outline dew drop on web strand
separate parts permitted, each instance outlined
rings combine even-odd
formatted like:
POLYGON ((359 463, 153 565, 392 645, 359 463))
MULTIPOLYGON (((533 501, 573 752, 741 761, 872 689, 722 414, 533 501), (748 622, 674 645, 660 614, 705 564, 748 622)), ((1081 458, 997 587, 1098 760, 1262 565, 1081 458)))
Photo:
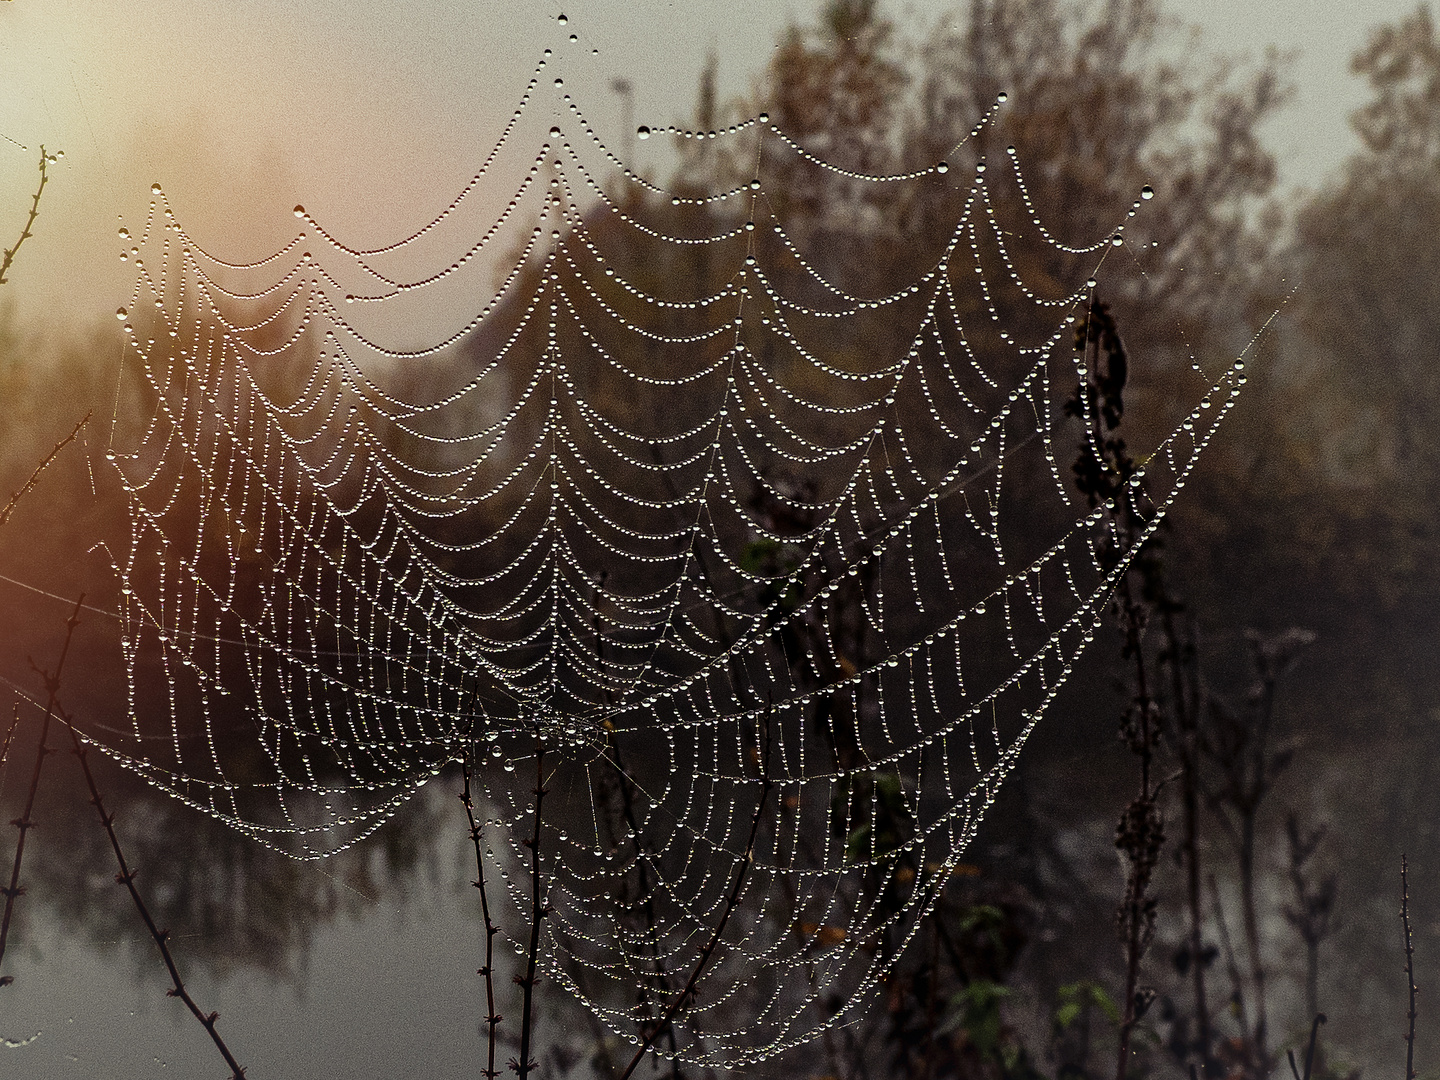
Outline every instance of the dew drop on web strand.
MULTIPOLYGON (((902 855, 930 875, 951 873, 1028 738, 1093 637, 1120 572, 1096 555, 1107 513, 1077 503, 1060 458, 1071 451, 1059 405, 1087 371, 1066 343, 1128 221, 1156 196, 1148 185, 1112 229, 1075 245, 1058 241, 1041 221, 1015 151, 965 166, 965 142, 923 167, 868 174, 813 151, 762 114, 706 130, 638 124, 634 139, 747 161, 725 183, 667 191, 607 147, 546 54, 478 171, 420 226, 378 247, 346 243, 298 203, 292 239, 256 262, 228 261, 194 243, 155 186, 144 230, 118 232, 137 284, 116 316, 157 407, 149 425, 106 454, 132 505, 129 547, 115 552, 132 731, 103 749, 151 783, 273 848, 313 859, 362 843, 450 761, 470 760, 489 801, 486 854, 514 901, 525 899, 521 862, 536 738, 578 791, 631 783, 640 823, 602 840, 602 809, 587 795, 543 859, 558 920, 546 935, 546 970, 627 1039, 644 1017, 582 982, 585 969, 637 987, 649 977, 639 954, 616 946, 611 895, 645 866, 657 943, 683 958, 695 921, 746 856, 736 846, 773 771, 752 873, 771 918, 729 928, 702 991, 753 1008, 746 1019, 689 1050, 700 1065, 750 1064, 855 1018, 886 971, 860 947, 880 932, 912 933, 935 893, 915 887, 893 912, 851 903, 865 874, 895 882, 902 855), (869 293, 826 272, 809 242, 774 210, 772 159, 877 192, 942 191, 955 216, 940 252, 910 277, 869 293), (493 290, 445 334, 395 347, 358 327, 362 317, 413 305, 464 280, 507 239, 518 241, 493 290), (1025 281, 1020 243, 1091 262, 1094 274, 1063 296, 1025 281), (878 807, 859 792, 884 778, 915 828, 897 853, 874 847, 878 807), (262 778, 240 770, 225 717, 237 701, 263 724, 262 778), (863 847, 828 841, 810 854, 779 842, 817 814, 838 814, 863 847), (763 962, 793 997, 753 1003, 733 974, 763 962), (141 712, 151 660, 165 673, 167 728, 141 712), (722 268, 698 290, 663 269, 697 255, 722 268), (486 182, 509 185, 494 219, 473 225, 474 195, 486 182), (1003 228, 994 200, 1000 175, 1013 187, 1024 236, 1003 228), (612 755, 642 746, 655 777, 616 777, 612 755), (864 336, 879 326, 885 343, 861 354, 833 349, 835 330, 864 336), (423 243, 447 252, 422 273, 387 270, 397 253, 417 262, 423 243), (1011 662, 989 682, 971 654, 992 644, 1011 662), (1016 542, 1034 520, 1060 522, 1039 548, 1016 542), (274 701, 262 689, 272 676, 308 692, 274 701), (1039 333, 1004 323, 1013 304, 1027 305, 1039 333), (854 1009, 830 1016, 819 1003, 841 990, 854 1009), (235 685, 236 657, 260 674, 235 685), (852 620, 873 648, 855 652, 852 620)), ((1240 390, 1243 362, 1207 384, 1140 479, 1160 521, 1240 390)), ((1006 101, 1000 94, 970 136, 978 135, 1006 101)))

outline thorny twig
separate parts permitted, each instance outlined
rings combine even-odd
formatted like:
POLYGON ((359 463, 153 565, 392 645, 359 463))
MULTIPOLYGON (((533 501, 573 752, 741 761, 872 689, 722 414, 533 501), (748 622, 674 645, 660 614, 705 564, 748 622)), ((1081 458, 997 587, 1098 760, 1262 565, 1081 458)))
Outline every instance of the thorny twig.
POLYGON ((530 1059, 530 1051, 533 1029, 532 1001, 534 987, 537 981, 536 972, 542 919, 551 912, 542 902, 542 888, 540 844, 542 833, 542 804, 545 793, 544 778, 545 745, 537 724, 536 741, 536 770, 533 838, 522 842, 531 850, 531 878, 532 896, 530 937, 525 975, 515 977, 523 990, 520 1049, 518 1059, 512 1059, 510 1066, 520 1080, 524 1080, 538 1063, 530 1059))
POLYGON ((32 197, 32 203, 27 221, 20 236, 12 247, 5 249, 0 257, 0 286, 8 282, 6 276, 18 251, 25 241, 33 235, 31 229, 38 215, 38 208, 43 191, 48 181, 47 167, 50 160, 43 145, 40 148, 39 165, 40 181, 32 197))
MULTIPOLYGON (((179 998, 205 1029, 232 1072, 232 1080, 242 1080, 246 1071, 237 1061, 217 1029, 218 1012, 204 1013, 186 988, 168 944, 169 931, 158 927, 134 883, 137 871, 129 867, 113 825, 115 816, 106 812, 101 795, 88 762, 88 748, 82 742, 71 716, 58 704, 59 668, 54 675, 44 674, 55 705, 55 715, 69 728, 73 752, 80 764, 91 796, 90 800, 105 830, 120 869, 114 880, 126 888, 137 910, 159 950, 172 981, 166 996, 179 998)), ((72 630, 80 608, 79 601, 69 623, 72 630)))
POLYGON ((769 768, 769 731, 767 714, 764 741, 764 752, 760 764, 761 786, 747 844, 716 926, 701 951, 696 965, 684 987, 668 1008, 658 1024, 652 1025, 645 1034, 633 1058, 618 1080, 628 1080, 640 1062, 662 1032, 669 1028, 683 1007, 693 999, 696 987, 716 948, 729 918, 737 906, 753 858, 755 846, 765 806, 772 784, 769 768))
MULTIPOLYGON (((13 913, 14 902, 24 891, 18 882, 28 830, 34 826, 32 815, 44 761, 51 751, 46 745, 50 723, 57 711, 60 679, 84 598, 82 593, 66 623, 66 634, 54 675, 44 675, 47 698, 27 800, 22 815, 12 821, 19 833, 9 886, 3 890, 6 899, 3 915, 0 919, 0 963, 3 958, 13 913)), ((0 980, 0 987, 7 986, 13 982, 13 976, 2 976, 0 980)))
POLYGON ((474 885, 479 892, 486 934, 484 967, 480 971, 485 980, 488 1013, 487 1018, 487 1066, 484 1073, 488 1080, 494 1080, 498 1073, 495 1067, 496 1029, 501 1020, 495 1009, 493 941, 498 930, 491 917, 485 883, 485 870, 481 846, 482 831, 475 818, 471 789, 471 773, 469 760, 462 761, 464 788, 461 797, 467 816, 476 859, 477 875, 474 885))
POLYGON ((42 473, 54 460, 65 446, 75 439, 91 418, 92 412, 88 411, 85 415, 68 435, 58 443, 39 464, 30 477, 20 488, 13 493, 9 501, 0 512, 0 526, 4 525, 10 518, 19 502, 27 493, 35 487, 42 473))

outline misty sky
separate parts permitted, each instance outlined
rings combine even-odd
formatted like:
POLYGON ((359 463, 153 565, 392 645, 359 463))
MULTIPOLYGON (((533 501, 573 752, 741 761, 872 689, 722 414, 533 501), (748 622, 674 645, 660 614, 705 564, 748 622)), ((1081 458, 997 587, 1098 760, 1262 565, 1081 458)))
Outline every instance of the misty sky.
MULTIPOLYGON (((570 90, 602 135, 622 145, 619 102, 610 82, 623 75, 634 87, 635 123, 667 123, 691 116, 697 75, 709 50, 717 52, 724 96, 742 95, 761 71, 785 22, 813 18, 818 1, 654 0, 433 0, 407 5, 365 0, 227 0, 13 0, 0 4, 0 240, 13 242, 35 177, 35 149, 42 143, 66 153, 47 194, 36 235, 15 270, 9 295, 26 315, 54 315, 67 322, 115 308, 133 284, 132 270, 118 259, 117 225, 143 216, 151 182, 160 181, 189 233, 212 250, 242 259, 270 253, 295 233, 291 206, 301 202, 335 231, 358 245, 392 240, 445 204, 473 172, 518 100, 543 48, 553 48, 570 90)), ((1346 117, 1365 97, 1364 85, 1348 73, 1348 60, 1372 26, 1413 11, 1413 0, 1210 0, 1170 5, 1216 49, 1257 55, 1267 44, 1297 50, 1297 100, 1267 132, 1286 186, 1313 185, 1357 146, 1346 117)), ((926 26, 963 5, 892 0, 888 9, 912 26, 926 26)), ((654 143, 638 147, 639 162, 662 152, 654 143)), ((503 202, 506 184, 489 194, 503 202)))

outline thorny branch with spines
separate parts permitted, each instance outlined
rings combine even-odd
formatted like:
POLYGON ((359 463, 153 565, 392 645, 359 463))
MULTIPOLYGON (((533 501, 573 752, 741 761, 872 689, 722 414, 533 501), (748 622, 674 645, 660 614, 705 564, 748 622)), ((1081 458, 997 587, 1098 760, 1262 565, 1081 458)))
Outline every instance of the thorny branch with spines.
POLYGON ((40 200, 48 180, 48 165, 53 159, 41 144, 38 167, 40 176, 38 185, 32 196, 32 201, 27 221, 19 237, 13 246, 4 250, 0 258, 0 286, 8 282, 7 275, 19 250, 26 240, 33 236, 32 228, 38 216, 40 200))
POLYGON ((42 474, 54 461, 63 449, 77 438, 80 432, 88 423, 92 416, 93 411, 87 411, 84 417, 79 421, 68 435, 58 442, 39 464, 25 483, 13 493, 9 501, 0 512, 0 527, 9 520, 20 500, 36 486, 42 474))
MULTIPOLYGON (((0 918, 0 965, 3 961, 16 899, 24 892, 19 879, 28 831, 34 826, 33 811, 45 758, 53 751, 47 745, 50 723, 56 714, 60 679, 83 601, 83 593, 66 624, 66 634, 54 675, 45 677, 47 700, 25 807, 20 817, 11 821, 19 831, 9 884, 0 890, 5 897, 4 911, 0 918)), ((33 226, 38 217, 40 201, 48 181, 48 165, 53 160, 42 143, 38 159, 39 182, 33 194, 26 222, 17 241, 0 255, 0 286, 8 282, 7 275, 22 244, 33 235, 33 226)), ((89 421, 91 415, 88 411, 67 437, 61 440, 39 464, 29 478, 11 497, 0 513, 0 527, 8 522, 20 500, 35 487, 44 471, 89 421)), ((19 716, 17 704, 15 717, 6 733, 4 747, 0 751, 0 763, 7 757, 19 716)), ((0 987, 12 985, 13 976, 0 976, 0 987)))
MULTIPOLYGON (((58 696, 61 674, 68 656, 84 595, 82 593, 66 623, 66 633, 54 674, 43 674, 47 697, 25 808, 20 817, 11 822, 19 831, 9 886, 3 890, 5 897, 4 913, 0 918, 0 962, 3 962, 15 901, 25 890, 18 884, 28 831, 34 826, 33 812, 45 759, 54 750, 47 746, 49 727, 59 708, 58 696)), ((13 983, 13 976, 0 976, 0 988, 13 983)))
MULTIPOLYGON (((58 665, 55 674, 42 673, 54 704, 55 715, 68 727, 72 743, 72 751, 79 762, 90 794, 90 800, 106 833, 119 868, 114 880, 126 888, 136 909, 159 950, 172 982, 166 996, 179 998, 204 1028, 231 1070, 233 1080, 242 1080, 246 1070, 238 1062, 217 1029, 218 1011, 203 1012, 187 989, 168 945, 169 931, 158 926, 135 885, 136 869, 129 866, 114 827, 115 816, 107 812, 88 760, 88 749, 75 727, 73 717, 64 710, 58 699, 60 677, 58 665)), ((83 599, 83 593, 67 623, 66 651, 76 624, 83 599)))
POLYGON ((468 758, 462 761, 464 787, 461 799, 467 814, 470 836, 474 847, 477 875, 473 884, 479 893, 486 934, 484 966, 479 971, 485 981, 487 1004, 487 1064, 484 1074, 488 1080, 494 1080, 498 1075, 495 1064, 497 1028, 502 1018, 495 1009, 493 940, 499 929, 492 921, 485 882, 485 869, 482 848, 482 829, 475 818, 471 784, 471 768, 468 758))
POLYGON ((537 721, 536 732, 536 777, 534 790, 534 830, 532 838, 521 841, 531 852, 531 908, 530 931, 525 974, 515 976, 515 980, 522 988, 522 1010, 519 1058, 511 1060, 510 1066, 520 1080, 525 1080, 538 1063, 530 1058, 534 1021, 532 1004, 534 987, 538 981, 536 972, 538 961, 541 920, 551 913, 549 907, 542 902, 541 846, 543 797, 546 793, 544 772, 545 748, 543 736, 537 721))
MULTIPOLYGON (((33 811, 45 758, 52 752, 47 743, 50 722, 55 714, 59 681, 83 599, 83 593, 67 623, 67 632, 53 680, 46 676, 47 701, 25 808, 20 817, 11 821, 20 831, 8 887, 0 888, 5 898, 4 912, 0 919, 0 964, 3 962, 15 901, 25 891, 18 882, 28 830, 34 826, 33 811)), ((57 457, 64 448, 75 439, 92 417, 88 411, 70 434, 60 441, 39 464, 30 477, 13 495, 0 513, 0 527, 7 523, 20 500, 35 487, 42 473, 57 457)), ((15 717, 6 733, 4 746, 0 753, 0 764, 6 759, 19 718, 17 703, 15 717)), ((14 981, 11 976, 0 976, 0 987, 8 986, 14 981)), ((18 241, 15 247, 6 252, 6 267, 19 245, 18 241)))

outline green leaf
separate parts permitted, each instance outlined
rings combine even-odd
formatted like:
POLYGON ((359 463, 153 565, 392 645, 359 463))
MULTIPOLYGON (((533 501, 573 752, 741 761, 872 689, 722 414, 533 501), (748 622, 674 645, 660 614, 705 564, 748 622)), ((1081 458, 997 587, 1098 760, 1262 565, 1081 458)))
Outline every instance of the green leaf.
POLYGON ((1057 1008, 1054 1019, 1057 1030, 1064 1032, 1079 1018, 1083 1010, 1081 1004, 1075 1001, 1069 1001, 1057 1008))

